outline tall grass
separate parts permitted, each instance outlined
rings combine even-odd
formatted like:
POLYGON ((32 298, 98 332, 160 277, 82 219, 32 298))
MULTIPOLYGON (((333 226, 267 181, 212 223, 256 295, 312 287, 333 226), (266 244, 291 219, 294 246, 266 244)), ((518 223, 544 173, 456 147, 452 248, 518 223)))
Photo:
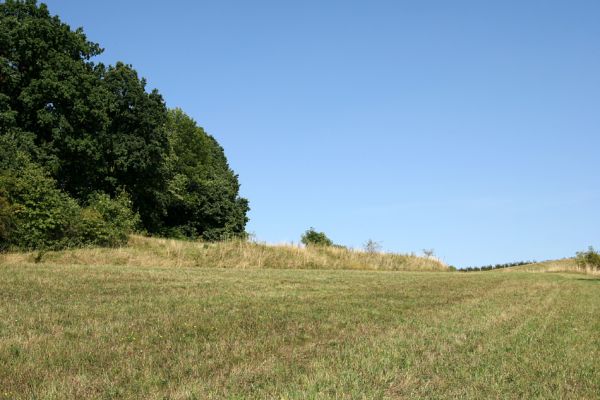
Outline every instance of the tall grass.
POLYGON ((516 271, 537 272, 558 272, 581 273, 592 275, 600 275, 600 271, 589 266, 583 267, 579 266, 574 258, 564 258, 564 259, 544 261, 505 269, 506 272, 516 271))
MULTIPOLYGON (((128 245, 118 248, 86 248, 44 253, 42 262, 48 264, 110 265, 173 267, 206 267, 229 268, 314 269, 390 270, 415 271, 445 271, 449 269, 441 261, 431 258, 424 258, 410 255, 387 253, 370 253, 339 247, 301 247, 287 244, 283 245, 273 245, 237 240, 213 243, 194 242, 170 239, 150 238, 135 235, 130 237, 128 245)), ((0 256, 0 262, 13 263, 34 262, 38 255, 34 253, 11 253, 0 256)))

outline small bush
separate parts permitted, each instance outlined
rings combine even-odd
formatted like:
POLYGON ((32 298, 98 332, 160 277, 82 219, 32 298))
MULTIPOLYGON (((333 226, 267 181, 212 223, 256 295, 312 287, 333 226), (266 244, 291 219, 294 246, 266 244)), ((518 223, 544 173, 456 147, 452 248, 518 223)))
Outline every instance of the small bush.
POLYGON ((89 244, 112 247, 121 245, 126 243, 129 235, 139 226, 140 222, 139 215, 133 212, 131 208, 131 201, 129 197, 125 192, 121 192, 116 198, 112 199, 107 194, 101 193, 96 193, 90 196, 87 207, 81 210, 81 221, 79 225, 77 234, 80 238, 81 244, 89 244))
POLYGON ((589 268, 596 269, 600 270, 600 253, 594 250, 594 249, 591 245, 587 251, 581 252, 576 252, 576 260, 578 267, 584 269, 589 268))
POLYGON ((132 232, 139 220, 138 216, 131 211, 129 198, 123 194, 114 199, 104 194, 96 194, 90 197, 87 207, 83 208, 70 196, 56 187, 56 182, 46 174, 42 168, 32 163, 25 157, 21 157, 13 169, 0 171, 0 249, 5 250, 11 247, 26 250, 53 250, 88 245, 115 246, 126 242, 128 234, 132 232))
POLYGON ((332 240, 329 239, 324 232, 318 232, 312 227, 306 231, 301 237, 301 241, 304 245, 309 246, 332 246, 333 244, 332 240))
POLYGON ((6 195, 6 199, 13 216, 11 221, 13 225, 8 233, 7 244, 23 249, 52 249, 68 247, 76 244, 74 240, 75 225, 78 221, 79 207, 76 202, 65 193, 57 189, 54 180, 50 178, 38 167, 24 159, 22 164, 17 170, 5 173, 0 178, 0 186, 6 195))

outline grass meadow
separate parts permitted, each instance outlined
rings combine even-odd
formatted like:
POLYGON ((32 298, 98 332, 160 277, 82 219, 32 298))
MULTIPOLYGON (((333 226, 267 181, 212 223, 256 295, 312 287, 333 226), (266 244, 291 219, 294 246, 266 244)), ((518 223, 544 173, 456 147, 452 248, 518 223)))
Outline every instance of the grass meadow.
POLYGON ((143 263, 130 254, 112 263, 99 249, 45 255, 41 263, 31 262, 28 254, 9 254, 0 259, 0 399, 333 399, 480 398, 598 399, 600 390, 600 280, 597 275, 559 272, 496 271, 471 273, 322 269, 236 268, 205 268, 182 263, 167 265, 160 256, 143 263), (98 251, 95 262, 78 260, 85 251, 98 251))
POLYGON ((212 243, 153 238, 134 235, 130 237, 128 245, 118 248, 85 248, 43 253, 36 252, 0 254, 0 262, 10 263, 42 261, 46 264, 61 265, 66 264, 91 265, 115 265, 135 267, 154 266, 162 266, 171 268, 196 267, 249 269, 263 268, 276 269, 330 269, 420 271, 447 271, 448 267, 437 259, 419 257, 414 255, 387 253, 372 253, 340 247, 324 247, 318 246, 305 248, 290 244, 272 245, 240 240, 235 240, 212 243))

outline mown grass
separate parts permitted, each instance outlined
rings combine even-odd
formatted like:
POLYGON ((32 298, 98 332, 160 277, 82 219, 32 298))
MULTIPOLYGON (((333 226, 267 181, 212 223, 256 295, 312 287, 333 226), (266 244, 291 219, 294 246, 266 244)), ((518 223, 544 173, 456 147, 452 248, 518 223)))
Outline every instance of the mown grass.
POLYGON ((0 397, 15 399, 118 399, 239 399, 516 398, 597 398, 600 391, 600 280, 592 276, 560 273, 548 274, 485 272, 467 273, 257 269, 226 269, 160 266, 31 264, 19 262, 0 265, 0 397))

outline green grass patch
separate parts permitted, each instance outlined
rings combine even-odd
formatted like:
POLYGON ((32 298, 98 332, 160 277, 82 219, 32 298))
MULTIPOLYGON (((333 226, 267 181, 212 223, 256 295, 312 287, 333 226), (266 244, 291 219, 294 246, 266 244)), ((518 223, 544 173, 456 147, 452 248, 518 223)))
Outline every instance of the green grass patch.
POLYGON ((524 272, 442 273, 305 270, 229 269, 27 264, 0 265, 0 398, 21 399, 138 399, 191 399, 434 398, 596 398, 600 390, 600 280, 592 276, 572 274, 535 274, 524 272))

